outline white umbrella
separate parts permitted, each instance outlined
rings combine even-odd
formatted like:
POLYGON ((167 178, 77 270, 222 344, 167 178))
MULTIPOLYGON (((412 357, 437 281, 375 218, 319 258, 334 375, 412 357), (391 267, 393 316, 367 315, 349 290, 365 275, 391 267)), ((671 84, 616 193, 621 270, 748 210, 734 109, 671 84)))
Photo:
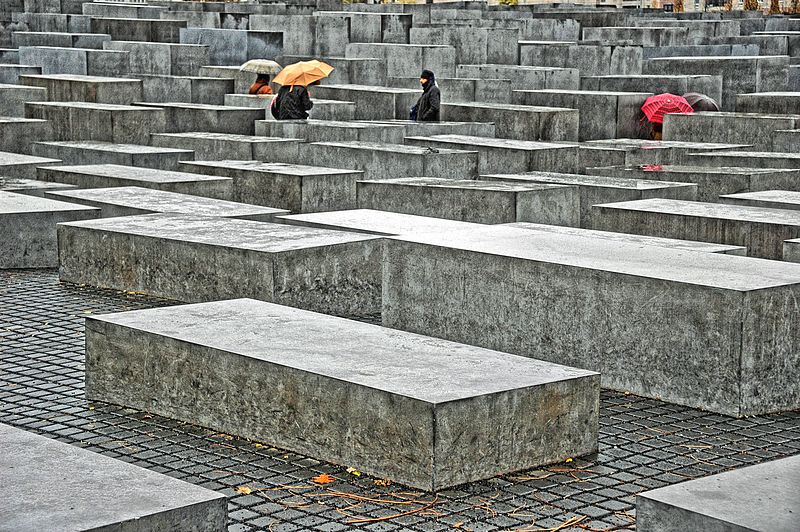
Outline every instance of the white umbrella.
POLYGON ((281 71, 282 67, 276 62, 272 60, 262 59, 254 59, 246 62, 240 67, 240 71, 257 73, 258 74, 274 74, 281 71))

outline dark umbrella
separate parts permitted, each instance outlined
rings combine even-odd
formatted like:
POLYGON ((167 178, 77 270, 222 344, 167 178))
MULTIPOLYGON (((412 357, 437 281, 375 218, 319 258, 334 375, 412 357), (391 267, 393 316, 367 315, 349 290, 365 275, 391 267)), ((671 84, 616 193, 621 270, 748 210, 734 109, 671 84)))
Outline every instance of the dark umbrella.
POLYGON ((683 95, 684 99, 689 103, 695 112, 704 112, 702 111, 716 112, 720 111, 719 105, 715 100, 704 94, 696 93, 688 93, 683 95))

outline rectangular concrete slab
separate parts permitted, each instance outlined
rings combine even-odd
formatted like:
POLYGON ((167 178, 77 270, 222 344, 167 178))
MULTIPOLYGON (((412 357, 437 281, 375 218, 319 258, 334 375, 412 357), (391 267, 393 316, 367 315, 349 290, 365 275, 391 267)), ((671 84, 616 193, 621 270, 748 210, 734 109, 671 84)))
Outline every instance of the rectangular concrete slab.
MULTIPOLYGON (((619 139, 604 139, 585 142, 580 146, 589 147, 602 147, 617 148, 629 150, 626 159, 627 163, 615 163, 625 165, 660 164, 688 165, 691 153, 724 151, 745 150, 753 146, 745 144, 735 144, 700 142, 691 142, 621 138, 619 139), (663 159, 652 159, 652 153, 666 151, 663 159)), ((612 166, 604 164, 594 164, 593 166, 612 166)))
POLYGON ((150 214, 59 225, 60 278, 68 282, 140 292, 188 302, 208 301, 240 297, 249 297, 331 314, 350 316, 370 316, 380 312, 380 266, 381 238, 368 235, 225 218, 170 214, 150 214))
POLYGON ((558 225, 578 226, 580 222, 579 194, 576 187, 550 184, 517 184, 498 182, 418 177, 357 182, 358 208, 381 210, 484 224, 493 224, 526 221, 558 225))
POLYGON ((188 150, 132 144, 123 144, 99 141, 54 141, 52 142, 38 142, 33 145, 31 150, 34 155, 58 159, 67 165, 84 165, 109 164, 174 171, 178 170, 180 161, 193 160, 194 154, 193 150, 188 150))
POLYGON ((260 221, 272 221, 274 216, 289 214, 287 210, 278 209, 172 192, 132 186, 125 187, 100 188, 46 192, 45 196, 51 199, 91 206, 101 209, 100 217, 126 216, 156 213, 171 213, 221 217, 260 221))
POLYGON ((161 131, 154 131, 150 133, 166 133, 203 132, 222 133, 241 135, 254 135, 254 121, 265 119, 265 110, 245 107, 230 107, 226 106, 177 102, 159 103, 140 102, 135 105, 152 109, 161 109, 165 116, 165 128, 161 131))
POLYGON ((150 141, 155 146, 191 150, 198 154, 197 158, 205 161, 220 160, 253 160, 271 162, 291 162, 297 160, 299 156, 300 140, 292 138, 282 138, 196 131, 196 132, 153 134, 150 141))
POLYGON ((32 179, 37 178, 37 168, 41 166, 48 166, 60 164, 60 160, 8 152, 0 152, 0 175, 7 177, 27 178, 32 179))
POLYGON ((232 186, 233 182, 230 178, 153 169, 131 167, 119 165, 105 164, 97 165, 56 166, 38 169, 38 179, 45 181, 75 185, 81 188, 103 188, 121 186, 135 186, 227 200, 232 200, 232 186))
POLYGON ((636 530, 642 532, 679 532, 691 530, 720 531, 790 531, 796 529, 796 516, 800 511, 800 455, 790 457, 716 474, 641 493, 636 498, 636 530))
POLYGON ((99 214, 99 209, 29 195, 0 191, 0 269, 15 268, 52 268, 58 265, 56 238, 56 224, 60 222, 76 221, 96 218, 99 214))
POLYGON ((0 177, 0 191, 17 193, 40 197, 44 197, 45 192, 52 191, 56 191, 71 190, 77 188, 73 185, 54 183, 32 179, 22 178, 0 177))
POLYGON ((597 447, 598 374, 367 324, 248 299, 233 300, 90 317, 87 321, 87 393, 90 398, 144 409, 349 466, 420 489, 433 491, 515 470, 524 469, 593 452, 597 447), (145 359, 150 371, 137 370, 145 359))
POLYGON ((763 190, 763 191, 732 194, 720 196, 720 202, 735 205, 742 205, 756 207, 762 207, 778 209, 800 210, 800 192, 796 191, 778 190, 763 190))
POLYGON ((779 169, 800 169, 800 152, 792 152, 741 151, 726 151, 722 152, 698 152, 690 155, 691 164, 700 166, 725 167, 768 168, 779 169))
POLYGON ((800 239, 793 239, 784 241, 783 252, 783 261, 795 262, 800 263, 800 239))
POLYGON ((351 122, 306 119, 308 120, 271 120, 257 121, 255 127, 256 135, 270 137, 280 137, 286 139, 300 139, 310 142, 345 142, 350 141, 379 142, 389 144, 402 144, 407 133, 404 127, 387 123, 351 122))
POLYGON ((349 210, 280 216, 275 217, 275 222, 326 229, 347 231, 380 235, 422 234, 432 232, 444 232, 470 230, 481 226, 474 223, 394 212, 369 209, 353 209, 349 210))
POLYGON ((0 151, 5 152, 22 153, 36 155, 33 151, 32 145, 38 141, 44 141, 52 139, 53 135, 52 126, 50 122, 45 120, 29 119, 17 117, 0 117, 0 151))
POLYGON ((664 199, 647 199, 643 200, 593 205, 595 224, 596 229, 630 232, 630 233, 743 246, 747 247, 749 256, 780 260, 782 256, 782 240, 800 237, 800 211, 664 199))
POLYGON ((0 521, 4 530, 20 532, 32 532, 44 530, 99 530, 135 532, 146 532, 156 530, 192 530, 198 532, 222 532, 227 529, 227 500, 225 496, 207 489, 115 459, 0 423, 0 466, 4 481, 0 486, 0 521))
POLYGON ((242 160, 223 160, 221 161, 198 161, 182 163, 182 168, 190 171, 212 176, 224 176, 232 179, 232 200, 247 203, 285 209, 298 213, 348 209, 356 207, 356 181, 362 177, 362 172, 324 167, 242 160))
POLYGON ((599 371, 606 387, 735 416, 795 409, 800 403, 800 347, 796 333, 800 312, 795 303, 800 292, 800 265, 737 256, 662 248, 570 235, 541 233, 510 227, 490 226, 458 233, 387 237, 383 277, 383 322, 385 326, 599 371))
POLYGON ((143 96, 142 81, 137 79, 131 79, 96 76, 85 76, 66 74, 51 74, 47 75, 25 75, 20 77, 19 84, 46 89, 48 101, 62 102, 71 101, 129 105, 136 101, 141 101, 143 96))
POLYGON ((475 102, 469 103, 454 103, 445 101, 442 105, 442 119, 449 121, 476 122, 495 122, 497 137, 531 141, 577 141, 579 136, 579 112, 575 109, 475 102))

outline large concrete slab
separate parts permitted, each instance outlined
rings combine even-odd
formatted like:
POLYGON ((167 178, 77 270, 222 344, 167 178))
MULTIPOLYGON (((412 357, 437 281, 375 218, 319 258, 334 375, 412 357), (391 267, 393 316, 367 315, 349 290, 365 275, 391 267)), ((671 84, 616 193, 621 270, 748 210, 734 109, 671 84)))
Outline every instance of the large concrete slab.
POLYGON ((732 150, 721 152, 698 152, 690 155, 691 164, 714 167, 719 166, 732 167, 736 166, 740 167, 782 169, 789 169, 800 170, 800 152, 792 152, 744 151, 732 150))
POLYGON ((143 532, 158 530, 192 530, 198 532, 223 532, 227 525, 227 498, 222 494, 99 454, 6 425, 0 424, 0 467, 5 481, 0 485, 0 497, 3 501, 0 511, 0 518, 4 530, 23 532, 46 530, 97 530, 143 532))
POLYGON ((335 230, 340 230, 386 236, 406 234, 422 234, 430 232, 445 232, 467 230, 481 226, 478 224, 448 219, 369 209, 354 209, 350 210, 276 216, 274 222, 281 223, 335 230))
POLYGON ((154 134, 151 138, 152 146, 166 147, 178 149, 191 150, 198 154, 202 160, 252 160, 274 162, 290 162, 299 159, 300 139, 243 135, 199 131, 194 132, 154 134))
POLYGON ((362 121, 365 123, 383 125, 402 126, 405 130, 405 136, 459 135, 486 137, 495 137, 496 129, 494 122, 453 122, 449 121, 429 122, 421 122, 406 120, 380 120, 378 121, 362 121))
POLYGON ((42 75, 65 74, 116 77, 126 76, 130 71, 129 57, 127 52, 112 50, 102 50, 79 48, 42 47, 23 47, 19 49, 20 64, 40 67, 42 75))
POLYGON ((587 172, 614 177, 637 179, 649 179, 697 184, 697 201, 718 202, 721 195, 740 192, 790 188, 800 189, 800 174, 797 170, 783 169, 757 168, 668 165, 645 165, 630 167, 608 167, 590 168, 587 172))
POLYGON ((800 239, 792 239, 784 242, 783 253, 783 260, 786 261, 800 263, 800 239))
POLYGON ((10 192, 29 195, 44 198, 45 192, 52 191, 70 190, 78 188, 73 185, 54 183, 25 178, 0 177, 0 191, 6 192, 10 192))
POLYGON ((800 288, 800 265, 719 254, 661 248, 569 235, 540 233, 516 228, 490 226, 467 232, 388 237, 384 267, 383 325, 598 371, 606 387, 735 416, 794 409, 800 400, 797 330, 800 311, 795 304, 800 288))
POLYGON ((47 92, 45 89, 8 84, 0 84, 0 114, 5 117, 25 117, 25 102, 47 101, 47 92))
POLYGON ((98 141, 55 141, 51 142, 37 142, 30 147, 33 155, 61 160, 66 165, 82 165, 109 164, 177 171, 181 161, 193 160, 195 153, 191 150, 175 149, 132 144, 122 144, 98 141))
POLYGON ((37 175, 40 180, 74 185, 82 188, 102 188, 122 186, 135 186, 227 200, 232 200, 232 188, 233 182, 230 178, 154 169, 140 168, 110 164, 84 165, 43 167, 38 169, 37 175))
POLYGON ((35 179, 37 176, 37 168, 41 166, 50 166, 60 164, 60 160, 8 152, 0 152, 0 176, 19 178, 26 178, 35 179))
POLYGON ((753 146, 740 143, 731 144, 727 143, 692 142, 619 138, 588 141, 581 144, 582 151, 579 155, 582 161, 580 165, 593 166, 629 166, 649 164, 689 165, 691 160, 690 154, 700 152, 745 150, 753 146), (620 161, 613 164, 587 164, 593 161, 620 161), (609 150, 604 154, 595 150, 604 149, 609 150), (584 153, 590 149, 595 153, 584 153), (620 153, 611 153, 622 149, 620 153))
POLYGON ((783 252, 782 241, 800 237, 800 212, 790 210, 664 199, 650 199, 645 200, 593 205, 595 226, 600 229, 647 235, 743 246, 747 247, 749 256, 780 260, 783 252))
POLYGON ((328 121, 309 119, 305 120, 284 120, 280 121, 272 120, 257 121, 255 125, 255 135, 270 137, 281 137, 287 139, 300 139, 310 142, 346 142, 350 141, 379 142, 389 144, 402 144, 407 131, 403 126, 386 123, 351 122, 347 121, 328 121))
POLYGON ((790 531, 796 528, 795 518, 800 509, 800 456, 793 456, 781 459, 721 473, 637 494, 636 510, 636 530, 642 532, 677 532, 689 530, 726 531, 790 531))
POLYGON ((47 191, 44 196, 52 199, 95 207, 102 210, 99 216, 104 218, 157 213, 170 213, 220 217, 260 221, 272 221, 275 216, 290 214, 287 210, 253 205, 179 193, 133 186, 122 187, 98 188, 79 190, 47 191))
POLYGON ((363 172, 324 167, 242 160, 224 160, 222 161, 199 161, 183 163, 182 167, 189 171, 212 176, 224 176, 233 179, 231 200, 247 203, 285 209, 298 213, 348 209, 356 208, 356 181, 363 176, 363 172))
POLYGON ((245 107, 234 107, 177 102, 157 103, 150 103, 142 102, 135 105, 147 108, 162 110, 166 120, 164 129, 160 131, 154 131, 150 133, 162 133, 206 132, 244 135, 254 135, 254 121, 265 119, 265 110, 245 107))
POLYGON ((777 130, 793 129, 800 126, 800 115, 786 115, 774 114, 770 115, 753 113, 705 112, 687 114, 681 113, 673 113, 665 115, 663 127, 663 139, 670 141, 708 142, 735 144, 747 144, 753 146, 753 149, 765 151, 771 149, 772 143, 772 133, 777 130))
POLYGON ((697 186, 692 183, 680 183, 663 181, 609 177, 594 175, 549 173, 545 172, 533 172, 521 174, 495 174, 481 175, 480 180, 497 181, 520 184, 552 184, 572 186, 578 186, 580 209, 580 227, 589 228, 594 227, 594 212, 592 206, 599 203, 608 203, 613 197, 613 201, 620 201, 624 198, 631 200, 658 197, 692 200, 696 198, 697 186))
POLYGON ((353 118, 359 120, 375 120, 408 119, 410 108, 415 105, 421 94, 421 90, 381 87, 363 85, 341 84, 327 84, 311 88, 314 96, 325 99, 352 102, 355 106, 353 118))
POLYGON ((720 196, 721 202, 736 205, 740 205, 781 209, 800 210, 800 192, 796 191, 778 190, 764 190, 756 192, 748 192, 724 195, 720 196))
POLYGON ((103 77, 99 76, 83 76, 67 74, 52 74, 48 75, 20 75, 19 84, 46 89, 47 101, 62 102, 72 101, 123 105, 129 105, 137 101, 141 101, 143 96, 142 81, 137 79, 103 77))
POLYGON ((496 136, 504 138, 533 141, 577 141, 579 132, 579 112, 573 109, 487 103, 483 102, 469 103, 453 103, 445 101, 442 105, 442 119, 449 121, 476 122, 494 122, 496 126, 496 136))
POLYGON ((10 192, 0 191, 0 269, 13 268, 52 268, 58 265, 56 238, 56 224, 60 222, 76 221, 97 218, 100 209, 10 192))
POLYGON ((226 95, 234 91, 235 81, 231 79, 213 77, 137 74, 143 84, 143 97, 140 101, 157 103, 170 102, 177 102, 216 105, 225 105, 226 95))
POLYGON ((584 90, 601 91, 618 91, 647 92, 658 94, 666 92, 673 94, 681 95, 691 92, 695 92, 707 95, 719 102, 722 96, 722 76, 715 75, 614 75, 588 76, 582 71, 580 88, 584 90))
POLYGON ((60 279, 73 283, 134 291, 189 302, 200 302, 242 297, 248 297, 331 314, 349 316, 370 316, 379 313, 381 297, 380 237, 368 235, 226 218, 169 214, 149 214, 58 225, 60 279))
POLYGON ((29 119, 18 117, 0 117, 0 151, 16 153, 33 154, 33 144, 38 141, 42 141, 52 139, 53 134, 50 122, 45 120, 29 119))
POLYGON ((576 187, 545 184, 516 184, 497 182, 419 177, 369 181, 358 181, 358 208, 380 210, 485 224, 493 224, 526 221, 558 225, 578 226, 580 222, 579 196, 576 187))
POLYGON ((135 74, 184 76, 198 76, 201 67, 210 63, 210 49, 206 46, 157 42, 136 42, 116 39, 104 44, 104 49, 126 53, 130 64, 129 71, 135 74))
POLYGON ((599 378, 595 373, 367 324, 247 299, 94 316, 87 320, 87 393, 90 398, 140 408, 345 465, 418 488, 431 491, 593 452, 596 448, 599 378), (135 370, 146 359, 153 373, 135 370))

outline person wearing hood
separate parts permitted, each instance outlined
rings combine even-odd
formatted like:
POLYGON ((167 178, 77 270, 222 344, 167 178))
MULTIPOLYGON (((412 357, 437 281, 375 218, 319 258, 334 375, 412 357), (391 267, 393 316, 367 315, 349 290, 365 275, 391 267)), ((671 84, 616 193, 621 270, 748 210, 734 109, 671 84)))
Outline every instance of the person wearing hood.
POLYGON ((423 70, 420 79, 420 83, 423 89, 423 94, 419 99, 416 106, 416 116, 415 120, 420 122, 431 121, 440 121, 440 113, 441 95, 435 79, 434 73, 429 70, 423 70))
POLYGON ((278 120, 289 120, 308 119, 310 110, 313 106, 308 89, 304 86, 298 85, 285 85, 280 88, 277 95, 272 102, 271 110, 272 116, 278 120))

